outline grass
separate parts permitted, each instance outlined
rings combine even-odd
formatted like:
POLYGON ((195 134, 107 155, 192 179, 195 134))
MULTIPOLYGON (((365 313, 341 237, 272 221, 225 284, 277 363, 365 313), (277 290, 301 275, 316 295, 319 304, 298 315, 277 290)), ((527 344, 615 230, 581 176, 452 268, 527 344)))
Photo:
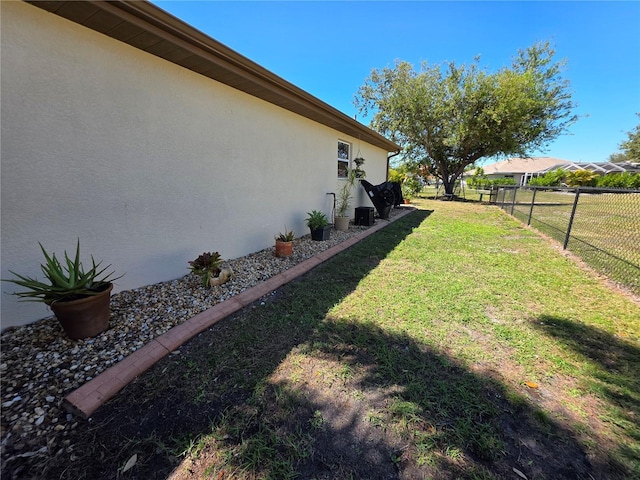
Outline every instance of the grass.
MULTIPOLYGON (((582 192, 579 198, 567 248, 578 255, 589 265, 612 280, 622 284, 636 295, 640 295, 640 250, 636 247, 640 241, 640 193, 594 193, 582 192)), ((574 192, 535 190, 529 190, 520 188, 499 193, 495 203, 517 218, 559 242, 564 243, 576 196, 574 192), (535 203, 532 211, 531 203, 534 199, 535 203), (513 195, 516 191, 516 202, 513 195)), ((475 189, 465 189, 464 198, 476 202, 480 196, 475 189)), ((436 192, 434 186, 424 190, 427 195, 435 196, 436 192)))
MULTIPOLYGON (((139 439, 128 449, 119 448, 112 464, 121 466, 136 452, 140 462, 120 478, 148 478, 174 468, 177 453, 182 461, 170 478, 387 478, 402 475, 413 478, 515 478, 513 468, 532 478, 640 478, 640 304, 611 290, 560 253, 559 249, 492 206, 416 199, 420 210, 393 224, 280 290, 272 299, 242 312, 181 348, 181 359, 170 359, 156 366, 93 418, 93 438, 85 438, 85 456, 96 456, 96 437, 106 449, 122 435, 139 439)), ((108 478, 108 468, 82 464, 84 476, 108 478)))

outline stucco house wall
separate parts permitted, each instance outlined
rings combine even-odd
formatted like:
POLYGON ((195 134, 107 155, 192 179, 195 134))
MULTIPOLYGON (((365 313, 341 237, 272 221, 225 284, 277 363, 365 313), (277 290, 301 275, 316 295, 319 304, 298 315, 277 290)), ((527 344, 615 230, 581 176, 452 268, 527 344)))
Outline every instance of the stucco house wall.
MULTIPOLYGON (((308 211, 318 209, 330 214, 332 201, 326 192, 337 192, 337 141, 351 142, 354 152, 360 147, 369 180, 378 184, 386 179, 387 151, 172 63, 26 3, 1 1, 2 42, 1 113, 1 244, 2 278, 12 277, 8 270, 41 277, 39 241, 52 252, 73 251, 78 237, 85 262, 91 254, 126 276, 118 280, 114 292, 177 278, 187 273, 187 262, 204 251, 218 251, 228 260, 271 246, 275 234, 289 226, 298 236, 308 233, 303 221, 308 211)), ((7 292, 16 291, 13 284, 2 283, 1 328, 30 322, 51 314, 44 305, 20 302, 7 292)), ((353 204, 367 200, 361 193, 353 204)))

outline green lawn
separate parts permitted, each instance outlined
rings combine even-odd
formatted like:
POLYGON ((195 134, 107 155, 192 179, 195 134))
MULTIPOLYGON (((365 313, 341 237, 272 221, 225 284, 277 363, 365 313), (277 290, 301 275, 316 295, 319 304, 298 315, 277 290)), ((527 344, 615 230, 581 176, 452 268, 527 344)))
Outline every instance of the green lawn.
MULTIPOLYGON (((82 458, 101 458, 101 464, 123 466, 135 452, 139 463, 127 473, 146 479, 177 455, 182 461, 171 478, 332 478, 476 478, 576 478, 617 479, 640 478, 640 303, 613 290, 577 265, 553 245, 494 206, 418 199, 413 202, 420 208, 280 290, 277 295, 229 319, 180 349, 181 354, 160 363, 98 412, 91 425, 96 438, 85 438, 85 451, 76 453, 82 458)), ((88 464, 81 461, 84 475, 89 475, 88 464)))
MULTIPOLYGON (((640 296, 640 203, 640 193, 597 193, 581 192, 578 202, 567 248, 579 256, 590 266, 640 296)), ((534 191, 520 188, 516 192, 516 201, 513 202, 513 190, 509 189, 499 194, 495 200, 497 205, 524 223, 530 225, 560 243, 564 244, 574 205, 575 192, 535 190, 535 206, 531 209, 534 191)), ((458 194, 469 201, 479 201, 479 195, 475 189, 468 188, 458 194)), ((435 188, 431 187, 424 190, 422 195, 433 197, 436 193, 435 188)), ((484 201, 489 199, 485 194, 484 201)))
POLYGON ((640 474, 639 394, 640 390, 639 306, 611 291, 531 231, 493 207, 463 203, 416 200, 417 205, 434 213, 392 226, 324 267, 308 280, 293 287, 291 302, 283 312, 277 303, 265 318, 275 322, 291 318, 311 327, 305 338, 294 346, 272 374, 265 377, 252 397, 250 415, 238 410, 214 424, 213 433, 200 441, 218 444, 217 465, 209 465, 211 471, 247 471, 251 476, 292 475, 304 469, 320 435, 302 433, 284 420, 309 414, 308 424, 319 430, 340 428, 333 424, 329 398, 345 398, 360 404, 365 421, 398 437, 405 444, 396 461, 436 477, 497 478, 511 465, 532 478, 550 475, 563 479, 563 467, 588 475, 625 478, 640 474), (571 464, 570 458, 553 462, 543 455, 576 456, 578 451, 590 460, 589 467, 571 464), (385 391, 384 401, 372 402, 371 391, 385 391), (266 469, 260 462, 276 456, 266 469), (291 445, 284 449, 279 432, 291 445))

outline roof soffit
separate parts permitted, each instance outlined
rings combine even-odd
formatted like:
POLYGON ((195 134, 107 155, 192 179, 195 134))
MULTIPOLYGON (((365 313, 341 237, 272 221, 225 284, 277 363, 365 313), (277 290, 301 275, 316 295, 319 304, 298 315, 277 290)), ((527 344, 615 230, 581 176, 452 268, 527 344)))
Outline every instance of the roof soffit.
POLYGON ((390 152, 399 150, 398 145, 334 108, 171 15, 147 1, 130 2, 121 0, 107 2, 94 0, 78 1, 51 1, 45 2, 26 0, 31 4, 171 62, 305 117, 390 152))

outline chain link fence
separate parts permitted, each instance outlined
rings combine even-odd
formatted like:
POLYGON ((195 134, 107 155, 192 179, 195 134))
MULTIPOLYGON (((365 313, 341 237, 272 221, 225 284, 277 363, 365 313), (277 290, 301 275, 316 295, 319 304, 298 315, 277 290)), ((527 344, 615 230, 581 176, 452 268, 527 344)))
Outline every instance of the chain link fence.
POLYGON ((625 286, 635 294, 640 296, 640 190, 602 189, 588 187, 572 188, 530 187, 506 187, 499 188, 494 202, 514 217, 548 235, 579 256, 594 269, 606 275, 612 280, 625 286))

